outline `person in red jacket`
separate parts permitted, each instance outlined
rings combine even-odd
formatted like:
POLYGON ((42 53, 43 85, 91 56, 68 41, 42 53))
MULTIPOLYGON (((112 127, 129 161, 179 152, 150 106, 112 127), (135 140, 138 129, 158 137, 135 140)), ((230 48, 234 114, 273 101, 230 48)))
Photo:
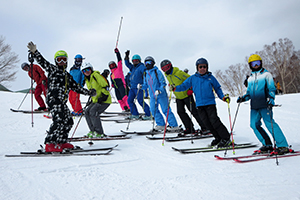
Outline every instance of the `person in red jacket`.
POLYGON ((33 79, 36 83, 37 85, 35 89, 34 96, 40 107, 34 110, 37 111, 47 111, 47 108, 45 103, 41 96, 42 92, 46 98, 47 90, 47 77, 46 77, 44 72, 41 68, 40 66, 33 64, 33 69, 31 70, 29 64, 25 62, 25 63, 22 64, 21 67, 23 70, 28 72, 29 77, 33 79))

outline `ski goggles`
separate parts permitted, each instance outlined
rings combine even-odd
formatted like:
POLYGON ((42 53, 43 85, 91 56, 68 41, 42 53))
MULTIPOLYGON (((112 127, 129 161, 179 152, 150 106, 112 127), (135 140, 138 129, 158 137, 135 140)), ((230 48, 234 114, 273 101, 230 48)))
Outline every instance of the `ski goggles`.
POLYGON ((75 62, 82 62, 83 59, 81 58, 75 58, 75 62))
POLYGON ((66 63, 67 63, 67 57, 56 57, 56 62, 59 63, 63 63, 61 62, 66 63))
POLYGON ((170 63, 166 65, 161 68, 162 70, 162 71, 166 72, 167 71, 171 68, 172 64, 170 63))
POLYGON ((255 67, 256 65, 259 66, 261 65, 261 61, 259 60, 255 61, 254 61, 250 63, 251 68, 252 67, 255 67))
POLYGON ((147 61, 146 60, 145 65, 150 65, 154 63, 151 61, 147 61))
POLYGON ((87 69, 83 69, 82 72, 85 73, 91 71, 91 69, 89 68, 85 68, 87 69))
POLYGON ((109 67, 110 69, 114 69, 116 67, 116 63, 113 63, 109 65, 109 67))

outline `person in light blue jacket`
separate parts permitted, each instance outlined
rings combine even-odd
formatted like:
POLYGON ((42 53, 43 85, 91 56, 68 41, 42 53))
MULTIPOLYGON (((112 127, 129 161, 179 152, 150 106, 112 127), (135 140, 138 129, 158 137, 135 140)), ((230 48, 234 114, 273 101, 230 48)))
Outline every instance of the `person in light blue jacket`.
POLYGON ((150 98, 150 108, 152 115, 155 119, 156 125, 154 129, 158 131, 160 130, 164 130, 165 128, 165 121, 162 115, 159 110, 158 105, 160 105, 162 111, 167 118, 167 121, 169 124, 168 130, 174 132, 179 131, 179 129, 175 116, 172 111, 169 105, 168 96, 165 88, 166 84, 165 78, 164 77, 162 73, 155 65, 155 61, 153 57, 149 56, 145 58, 145 64, 147 69, 142 87, 143 91, 144 90, 148 89, 150 98))
POLYGON ((261 126, 261 118, 263 120, 269 132, 270 132, 276 143, 277 149, 274 151, 279 154, 283 154, 287 153, 291 151, 288 147, 287 141, 283 133, 278 124, 274 121, 273 116, 272 108, 275 104, 275 93, 276 89, 274 83, 272 75, 264 68, 262 66, 262 60, 260 56, 256 54, 252 54, 249 58, 248 62, 249 66, 252 71, 251 75, 248 79, 248 85, 246 94, 238 98, 236 102, 240 103, 251 99, 250 105, 251 105, 250 125, 259 141, 264 145, 254 152, 255 154, 264 153, 268 153, 274 150, 270 138, 266 132, 261 126))
POLYGON ((212 133, 215 139, 211 142, 211 146, 217 146, 218 148, 227 147, 233 145, 230 139, 230 135, 225 125, 221 121, 217 114, 216 104, 215 97, 213 90, 215 91, 219 98, 228 103, 231 101, 228 94, 224 95, 221 86, 214 76, 208 70, 208 62, 205 58, 201 58, 196 61, 196 73, 185 80, 182 84, 175 87, 171 85, 169 89, 177 92, 184 91, 192 87, 194 92, 196 103, 197 110, 201 119, 205 125, 212 133))

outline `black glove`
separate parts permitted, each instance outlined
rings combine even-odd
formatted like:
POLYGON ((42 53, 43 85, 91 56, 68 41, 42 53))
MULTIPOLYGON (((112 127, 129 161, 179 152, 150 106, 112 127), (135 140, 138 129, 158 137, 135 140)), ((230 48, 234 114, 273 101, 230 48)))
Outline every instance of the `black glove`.
POLYGON ((129 51, 128 49, 125 53, 125 57, 124 60, 129 60, 130 49, 129 51))
POLYGON ((98 103, 101 104, 103 102, 107 100, 108 97, 109 96, 102 93, 102 95, 99 99, 98 97, 98 103))
POLYGON ((230 99, 229 94, 225 94, 223 98, 221 99, 224 101, 228 103, 230 103, 230 99))
POLYGON ((96 96, 97 94, 96 90, 93 88, 89 90, 89 95, 92 96, 96 96))
POLYGON ((116 48, 114 49, 115 53, 118 53, 119 52, 118 48, 116 48))
POLYGON ((237 103, 241 103, 246 101, 244 97, 242 96, 240 96, 239 98, 238 96, 237 103))

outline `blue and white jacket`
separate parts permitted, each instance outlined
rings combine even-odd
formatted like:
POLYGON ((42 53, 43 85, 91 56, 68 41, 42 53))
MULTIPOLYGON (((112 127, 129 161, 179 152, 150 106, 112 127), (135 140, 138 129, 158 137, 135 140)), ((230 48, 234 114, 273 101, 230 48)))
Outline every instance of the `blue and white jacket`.
POLYGON ((224 96, 221 86, 217 80, 212 74, 211 72, 205 73, 207 74, 201 75, 196 72, 195 74, 191 76, 187 79, 180 85, 176 86, 176 92, 184 91, 192 87, 195 96, 196 102, 196 107, 201 106, 214 105, 216 104, 215 100, 215 96, 213 90, 214 89, 219 98, 222 99, 224 96))
POLYGON ((246 94, 243 97, 246 101, 250 99, 251 99, 250 106, 251 104, 251 109, 256 109, 267 108, 268 106, 268 100, 270 99, 274 101, 275 97, 275 92, 276 90, 272 76, 266 69, 262 68, 261 70, 254 72, 252 72, 250 77, 248 79, 248 85, 246 94))
POLYGON ((146 70, 145 74, 146 73, 142 89, 145 90, 148 88, 149 88, 150 99, 151 98, 155 98, 155 91, 158 90, 161 92, 158 96, 158 97, 163 96, 167 96, 167 93, 165 87, 167 85, 163 74, 162 73, 155 65, 151 70, 146 70))

